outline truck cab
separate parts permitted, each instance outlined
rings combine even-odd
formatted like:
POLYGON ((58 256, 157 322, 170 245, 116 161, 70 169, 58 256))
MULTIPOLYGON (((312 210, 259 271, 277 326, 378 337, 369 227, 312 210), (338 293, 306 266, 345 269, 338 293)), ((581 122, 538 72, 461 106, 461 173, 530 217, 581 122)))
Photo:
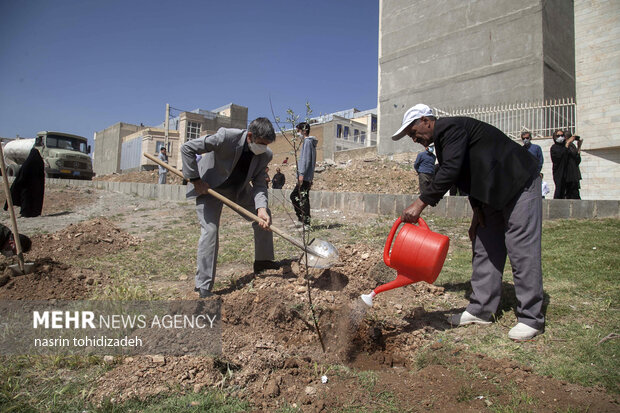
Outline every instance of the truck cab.
POLYGON ((89 155, 91 148, 86 138, 79 136, 60 132, 42 131, 37 133, 34 146, 40 152, 43 159, 44 159, 46 176, 50 178, 66 178, 91 180, 94 175, 92 167, 92 161, 89 155))

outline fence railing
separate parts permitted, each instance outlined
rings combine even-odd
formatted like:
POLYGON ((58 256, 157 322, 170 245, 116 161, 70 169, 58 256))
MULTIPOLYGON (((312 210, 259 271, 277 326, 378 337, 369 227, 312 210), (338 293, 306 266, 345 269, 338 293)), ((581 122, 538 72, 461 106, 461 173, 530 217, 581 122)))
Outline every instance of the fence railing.
POLYGON ((468 116, 488 123, 496 127, 512 138, 519 138, 521 132, 526 130, 531 132, 533 136, 551 136, 556 129, 569 130, 575 134, 576 116, 574 97, 559 99, 513 104, 481 106, 476 107, 444 109, 433 108, 437 116, 468 116))

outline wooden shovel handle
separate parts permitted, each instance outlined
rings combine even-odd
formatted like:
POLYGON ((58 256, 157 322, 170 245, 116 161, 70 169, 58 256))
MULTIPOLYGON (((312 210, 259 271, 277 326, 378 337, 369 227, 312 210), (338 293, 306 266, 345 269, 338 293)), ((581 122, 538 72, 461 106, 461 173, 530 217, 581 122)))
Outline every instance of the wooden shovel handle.
POLYGON ((12 230, 17 253, 19 269, 24 273, 25 269, 24 260, 15 214, 13 206, 12 198, 9 185, 7 176, 3 150, 1 143, 0 146, 0 170, 2 174, 4 188, 6 195, 6 199, 9 213, 11 218, 12 230))
MULTIPOLYGON (((218 199, 232 209, 241 214, 259 223, 265 222, 261 218, 220 194, 212 189, 208 189, 208 194, 218 199)), ((273 225, 270 225, 270 230, 299 248, 306 252, 309 252, 315 254, 312 250, 307 250, 301 242, 287 234, 277 227, 273 225)), ((144 156, 159 165, 167 169, 181 178, 185 179, 181 171, 163 162, 159 159, 147 153, 143 153, 144 156)))

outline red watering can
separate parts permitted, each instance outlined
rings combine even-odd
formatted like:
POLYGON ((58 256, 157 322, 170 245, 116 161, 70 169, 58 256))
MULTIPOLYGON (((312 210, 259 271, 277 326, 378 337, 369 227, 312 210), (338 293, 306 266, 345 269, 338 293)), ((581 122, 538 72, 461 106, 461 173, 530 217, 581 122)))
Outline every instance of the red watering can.
POLYGON ((362 295, 362 299, 368 306, 372 306, 372 298, 378 293, 421 281, 432 283, 436 280, 443 266, 449 247, 449 237, 433 232, 421 217, 418 222, 419 226, 405 222, 396 238, 392 247, 392 241, 401 222, 399 217, 394 223, 388 236, 384 249, 384 261, 386 265, 397 270, 397 276, 395 280, 374 289, 370 294, 362 295))

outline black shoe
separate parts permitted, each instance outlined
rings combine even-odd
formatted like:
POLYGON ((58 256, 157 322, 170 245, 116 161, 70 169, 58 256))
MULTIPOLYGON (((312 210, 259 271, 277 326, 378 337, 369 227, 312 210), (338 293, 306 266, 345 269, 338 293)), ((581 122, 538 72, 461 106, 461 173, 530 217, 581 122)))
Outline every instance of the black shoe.
POLYGON ((208 298, 213 296, 214 295, 211 291, 205 290, 201 290, 197 288, 195 288, 194 291, 199 293, 199 297, 202 298, 208 298))
POLYGON ((269 260, 256 260, 258 261, 254 261, 253 267, 254 271, 254 273, 258 273, 262 272, 266 270, 276 270, 280 268, 281 266, 279 262, 277 262, 269 260))

